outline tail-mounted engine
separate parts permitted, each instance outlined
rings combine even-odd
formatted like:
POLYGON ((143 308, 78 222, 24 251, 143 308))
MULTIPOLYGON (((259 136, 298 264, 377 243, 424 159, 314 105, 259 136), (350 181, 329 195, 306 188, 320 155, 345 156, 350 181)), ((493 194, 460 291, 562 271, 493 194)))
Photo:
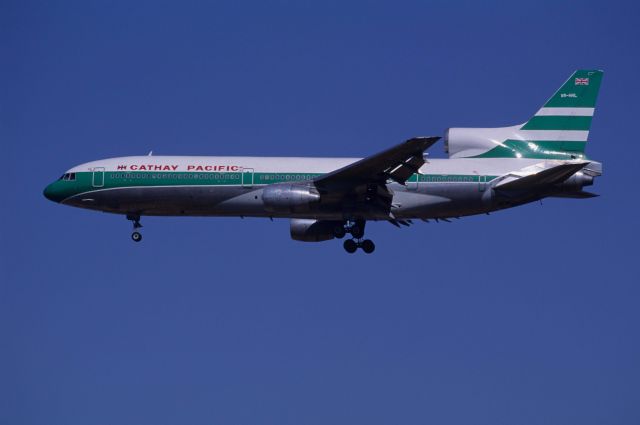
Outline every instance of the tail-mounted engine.
POLYGON ((602 164, 598 162, 592 161, 579 171, 572 175, 558 186, 558 188, 564 191, 581 191, 584 187, 592 185, 595 177, 602 175, 602 164))

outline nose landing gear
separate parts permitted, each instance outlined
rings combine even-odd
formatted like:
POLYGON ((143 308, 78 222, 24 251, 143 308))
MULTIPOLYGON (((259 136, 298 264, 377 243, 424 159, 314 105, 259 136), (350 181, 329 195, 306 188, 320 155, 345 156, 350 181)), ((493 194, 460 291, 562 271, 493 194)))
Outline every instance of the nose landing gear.
POLYGON ((143 227, 140 223, 140 215, 136 215, 128 214, 127 216, 127 220, 129 220, 133 222, 133 231, 131 235, 131 239, 135 242, 140 242, 142 239, 142 234, 137 230, 143 227))

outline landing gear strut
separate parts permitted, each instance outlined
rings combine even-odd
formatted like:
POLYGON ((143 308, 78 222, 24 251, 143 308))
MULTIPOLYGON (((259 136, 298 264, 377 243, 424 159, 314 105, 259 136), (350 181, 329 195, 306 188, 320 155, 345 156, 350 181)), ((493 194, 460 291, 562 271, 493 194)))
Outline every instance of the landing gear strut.
POLYGON ((137 230, 143 227, 140 223, 140 215, 136 215, 128 214, 127 216, 127 220, 129 220, 133 222, 133 231, 131 235, 132 240, 136 242, 140 242, 142 239, 142 234, 137 230))
MULTIPOLYGON (((343 244, 345 251, 351 254, 356 252, 358 248, 361 248, 365 253, 370 254, 375 251, 375 244, 369 239, 361 240, 364 236, 365 222, 364 220, 356 220, 354 221, 347 221, 347 222, 342 229, 343 231, 342 236, 349 232, 352 235, 353 239, 347 239, 343 244)), ((336 237, 341 233, 337 230, 333 232, 336 237)))

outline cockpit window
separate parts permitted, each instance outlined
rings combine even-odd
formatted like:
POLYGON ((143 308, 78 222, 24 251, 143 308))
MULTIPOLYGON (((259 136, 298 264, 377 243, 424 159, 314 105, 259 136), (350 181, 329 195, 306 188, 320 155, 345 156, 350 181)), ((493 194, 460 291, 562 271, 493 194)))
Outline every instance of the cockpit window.
POLYGON ((64 173, 60 178, 60 180, 69 181, 75 181, 76 177, 76 173, 64 173))

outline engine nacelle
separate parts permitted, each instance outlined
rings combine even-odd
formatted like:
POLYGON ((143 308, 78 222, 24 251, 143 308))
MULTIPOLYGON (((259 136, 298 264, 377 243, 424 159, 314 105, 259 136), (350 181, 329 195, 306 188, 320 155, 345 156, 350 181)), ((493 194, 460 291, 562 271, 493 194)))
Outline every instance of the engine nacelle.
POLYGON ((581 171, 578 171, 562 183, 558 185, 558 187, 566 190, 579 191, 585 186, 589 186, 593 184, 594 177, 588 174, 581 171))
POLYGON ((320 201, 320 195, 316 189, 311 185, 295 184, 274 184, 264 188, 262 194, 262 200, 266 210, 273 212, 284 212, 288 213, 299 212, 305 212, 311 209, 312 205, 320 201))
POLYGON ((306 242, 317 242, 329 240, 334 238, 334 232, 336 228, 342 226, 343 223, 336 221, 319 220, 309 219, 291 219, 290 224, 290 230, 291 238, 294 240, 306 242))

